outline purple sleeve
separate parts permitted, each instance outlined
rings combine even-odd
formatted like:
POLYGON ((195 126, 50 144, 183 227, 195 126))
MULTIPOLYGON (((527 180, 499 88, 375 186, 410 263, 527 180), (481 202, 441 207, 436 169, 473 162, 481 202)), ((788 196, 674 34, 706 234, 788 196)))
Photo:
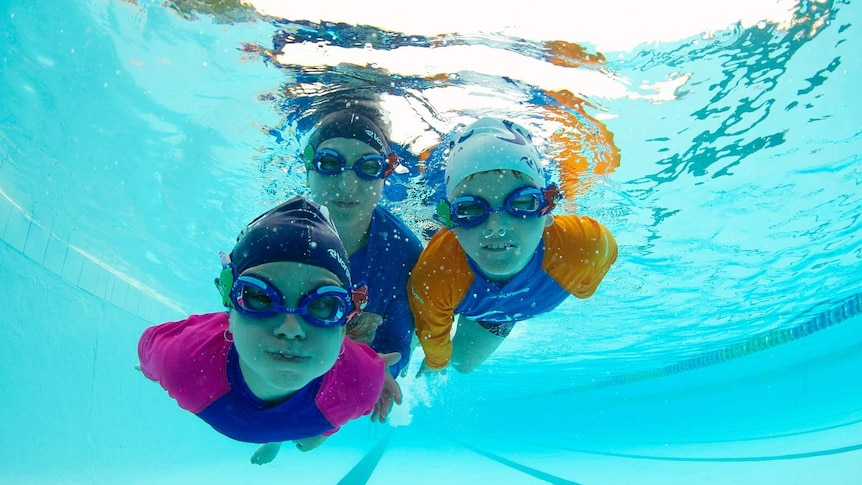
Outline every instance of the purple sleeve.
POLYGON ((226 358, 231 345, 223 337, 224 330, 228 328, 228 314, 223 312, 203 315, 194 315, 185 320, 166 323, 146 329, 139 341, 138 352, 142 371, 146 377, 159 383, 178 403, 180 407, 194 413, 200 412, 229 390, 230 386, 226 371, 226 358))
POLYGON ((330 435, 337 431, 340 426, 351 420, 371 413, 383 387, 385 367, 382 359, 367 345, 354 342, 345 337, 343 342, 344 352, 333 367, 325 376, 315 400, 320 411, 336 429, 323 434, 330 435))

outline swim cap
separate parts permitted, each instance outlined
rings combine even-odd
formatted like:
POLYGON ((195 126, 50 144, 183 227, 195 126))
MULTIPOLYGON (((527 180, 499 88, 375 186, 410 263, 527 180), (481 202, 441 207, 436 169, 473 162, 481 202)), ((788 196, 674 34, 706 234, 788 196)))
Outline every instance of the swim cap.
POLYGON ((539 164, 540 157, 538 151, 532 142, 529 132, 522 126, 507 120, 485 117, 465 127, 454 136, 445 172, 446 194, 447 199, 451 198, 451 194, 462 181, 473 174, 491 170, 506 169, 521 172, 534 181, 538 187, 544 188, 546 184, 545 174, 539 164))
POLYGON ((329 216, 326 208, 300 196, 296 196, 263 214, 250 223, 238 236, 237 242, 230 255, 237 276, 250 267, 273 262, 296 262, 321 267, 335 274, 346 288, 351 287, 351 278, 347 263, 348 255, 329 216))
POLYGON ((346 110, 337 112, 324 116, 312 133, 304 153, 305 159, 310 159, 321 142, 334 138, 344 138, 358 140, 372 147, 381 155, 385 157, 391 153, 388 141, 382 130, 369 118, 361 114, 346 110))

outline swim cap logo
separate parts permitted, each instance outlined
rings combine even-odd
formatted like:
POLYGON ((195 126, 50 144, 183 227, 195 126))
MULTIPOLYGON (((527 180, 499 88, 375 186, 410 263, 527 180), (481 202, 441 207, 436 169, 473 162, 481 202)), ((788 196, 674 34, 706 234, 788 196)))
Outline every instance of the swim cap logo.
MULTIPOLYGON (((380 146, 380 150, 381 152, 385 152, 385 145, 384 143, 374 131, 366 128, 365 131, 366 135, 370 137, 372 139, 380 146)), ((385 155, 387 153, 381 153, 385 155)))
POLYGON ((524 156, 526 157, 521 157, 520 161, 526 164, 530 169, 534 170, 537 174, 541 173, 537 164, 536 161, 529 157, 524 156))
MULTIPOLYGON (((515 144, 529 147, 532 143, 529 134, 522 133, 520 129, 514 127, 512 122, 504 119, 503 124, 508 130, 512 134, 513 138, 509 139, 499 136, 497 136, 498 139, 515 144)), ((523 163, 532 170, 533 170, 540 180, 542 178, 541 171, 536 160, 531 157, 524 156, 519 160, 523 163)))
POLYGON ((470 131, 464 134, 457 140, 457 144, 463 143, 464 141, 468 139, 473 135, 474 131, 475 130, 470 130, 470 131))
POLYGON ((502 122, 509 132, 513 135, 513 139, 509 139, 498 136, 497 138, 501 140, 520 145, 527 145, 527 140, 521 132, 515 129, 514 129, 511 121, 506 120, 502 122))
POLYGON ((350 273, 349 268, 342 258, 338 252, 331 248, 327 250, 327 251, 331 257, 337 261, 344 271, 348 278, 352 280, 350 273))

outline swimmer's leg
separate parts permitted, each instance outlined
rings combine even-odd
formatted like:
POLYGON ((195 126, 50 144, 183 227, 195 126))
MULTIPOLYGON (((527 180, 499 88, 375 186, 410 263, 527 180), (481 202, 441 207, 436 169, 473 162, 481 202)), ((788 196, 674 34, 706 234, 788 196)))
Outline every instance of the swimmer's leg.
POLYGON ((329 437, 322 435, 312 437, 294 441, 298 450, 305 452, 310 451, 316 448, 322 444, 329 437))
POLYGON ((282 444, 281 442, 270 442, 272 443, 267 443, 260 446, 251 457, 251 463, 261 465, 268 463, 275 459, 279 452, 282 444))

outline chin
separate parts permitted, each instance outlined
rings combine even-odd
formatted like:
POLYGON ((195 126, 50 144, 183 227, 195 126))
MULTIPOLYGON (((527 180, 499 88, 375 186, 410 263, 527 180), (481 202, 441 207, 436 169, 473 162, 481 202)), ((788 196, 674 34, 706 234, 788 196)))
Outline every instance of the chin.
POLYGON ((368 208, 360 206, 350 207, 341 207, 334 205, 328 206, 330 210, 331 215, 338 217, 345 218, 350 221, 362 218, 366 216, 370 216, 371 212, 368 208))
POLYGON ((277 372, 270 376, 270 382, 272 386, 283 390, 287 392, 294 392, 304 387, 317 376, 299 375, 292 372, 277 372))
POLYGON ((491 279, 508 279, 514 276, 518 272, 513 268, 507 267, 494 264, 486 264, 480 266, 484 274, 491 279))

